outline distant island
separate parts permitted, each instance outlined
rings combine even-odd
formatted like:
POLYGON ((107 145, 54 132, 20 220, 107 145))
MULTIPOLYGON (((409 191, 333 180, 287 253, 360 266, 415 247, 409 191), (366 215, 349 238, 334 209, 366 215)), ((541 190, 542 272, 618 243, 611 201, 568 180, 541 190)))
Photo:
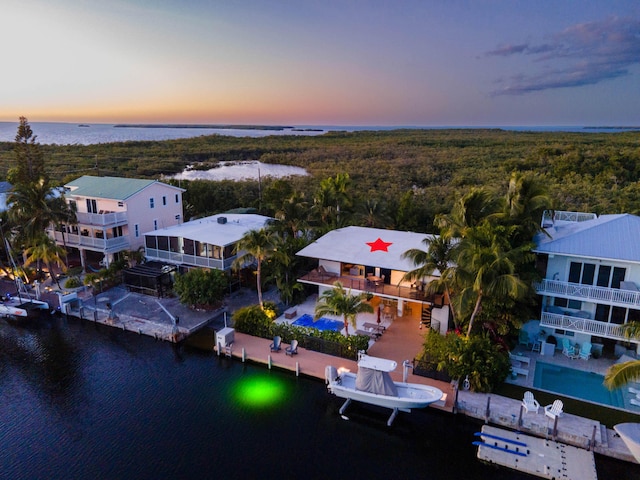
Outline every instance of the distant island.
POLYGON ((251 130, 266 130, 281 131, 287 129, 293 129, 293 127, 287 126, 274 126, 252 125, 221 125, 199 124, 115 124, 114 128, 177 128, 200 129, 228 129, 251 130))
POLYGON ((585 126, 584 129, 589 130, 622 130, 640 130, 640 126, 635 126, 637 127, 631 126, 585 126))

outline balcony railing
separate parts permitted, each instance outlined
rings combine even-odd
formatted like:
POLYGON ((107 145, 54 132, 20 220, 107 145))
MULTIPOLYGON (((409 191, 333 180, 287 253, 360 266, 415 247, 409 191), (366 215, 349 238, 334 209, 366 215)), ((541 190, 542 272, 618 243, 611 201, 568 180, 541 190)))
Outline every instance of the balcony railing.
MULTIPOLYGON (((112 253, 129 249, 130 244, 127 236, 123 236, 105 239, 91 237, 82 235, 66 233, 64 235, 64 243, 63 240, 62 233, 55 230, 53 238, 60 245, 66 245, 67 247, 84 248, 100 251, 106 253, 112 253)), ((50 229, 49 231, 50 235, 52 233, 50 229)))
POLYGON ((572 331, 582 333, 618 340, 629 340, 624 335, 621 325, 594 320, 547 312, 543 312, 541 317, 540 326, 572 331))
POLYGON ((298 281, 310 284, 332 286, 337 280, 341 283, 345 289, 350 289, 356 291, 371 293, 384 297, 410 300, 415 302, 424 303, 433 303, 433 299, 425 297, 424 292, 412 287, 370 282, 361 277, 341 276, 337 274, 325 273, 314 270, 299 278, 298 281))
POLYGON ((587 300, 596 303, 607 304, 615 306, 623 306, 627 307, 640 308, 640 291, 626 290, 571 283, 546 279, 534 285, 538 294, 573 299, 587 300))
POLYGON ((76 212, 77 223, 80 225, 103 226, 112 226, 127 224, 127 212, 94 213, 76 212))
POLYGON ((236 256, 223 259, 217 259, 192 255, 189 255, 176 252, 170 252, 165 250, 151 249, 147 248, 145 251, 145 257, 149 260, 153 260, 168 261, 175 264, 181 264, 200 267, 213 268, 220 270, 229 270, 236 256))
POLYGON ((568 211, 544 210, 542 218, 542 226, 546 228, 553 225, 554 221, 573 222, 581 222, 596 219, 597 217, 596 213, 573 212, 568 211))

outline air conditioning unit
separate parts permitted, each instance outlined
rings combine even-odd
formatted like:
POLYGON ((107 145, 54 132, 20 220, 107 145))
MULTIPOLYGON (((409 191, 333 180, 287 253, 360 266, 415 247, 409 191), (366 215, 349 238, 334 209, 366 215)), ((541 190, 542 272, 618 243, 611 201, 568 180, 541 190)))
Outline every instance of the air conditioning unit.
POLYGON ((218 217, 217 220, 218 223, 221 224, 226 224, 227 222, 227 217, 218 217))

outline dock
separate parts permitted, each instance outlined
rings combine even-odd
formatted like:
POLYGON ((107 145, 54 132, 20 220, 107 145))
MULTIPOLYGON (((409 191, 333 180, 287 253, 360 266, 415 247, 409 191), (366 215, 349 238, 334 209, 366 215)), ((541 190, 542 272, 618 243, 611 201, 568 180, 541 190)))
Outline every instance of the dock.
POLYGON ((547 439, 529 436, 524 434, 485 425, 477 435, 480 440, 472 443, 478 446, 477 458, 483 462, 495 464, 542 478, 555 479, 568 479, 597 480, 597 474, 594 456, 593 452, 547 439))

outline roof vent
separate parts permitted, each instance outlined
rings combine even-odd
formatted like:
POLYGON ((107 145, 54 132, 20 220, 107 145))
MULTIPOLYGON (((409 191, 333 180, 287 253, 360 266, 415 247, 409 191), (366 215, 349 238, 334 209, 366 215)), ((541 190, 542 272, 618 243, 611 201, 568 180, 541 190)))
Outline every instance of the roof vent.
POLYGON ((218 217, 217 220, 218 223, 221 224, 226 224, 227 222, 227 217, 218 217))

